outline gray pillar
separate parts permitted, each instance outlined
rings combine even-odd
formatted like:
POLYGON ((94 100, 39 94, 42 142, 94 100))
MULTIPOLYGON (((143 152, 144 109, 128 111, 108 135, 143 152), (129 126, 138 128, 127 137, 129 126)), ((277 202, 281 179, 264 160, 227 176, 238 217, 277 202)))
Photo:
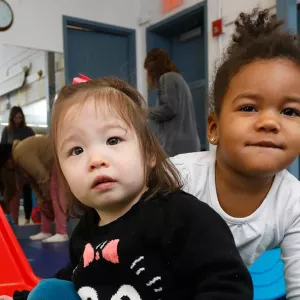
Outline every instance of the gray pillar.
MULTIPOLYGON (((294 31, 292 32, 297 33, 297 5, 296 0, 276 0, 277 18, 278 19, 284 20, 285 22, 284 26, 285 30, 294 31)), ((298 157, 295 161, 288 169, 291 173, 299 179, 299 166, 300 162, 298 157)))
POLYGON ((45 95, 47 103, 47 115, 48 133, 50 128, 51 115, 51 111, 53 103, 54 96, 56 91, 55 80, 55 53, 53 52, 46 52, 45 55, 45 95))

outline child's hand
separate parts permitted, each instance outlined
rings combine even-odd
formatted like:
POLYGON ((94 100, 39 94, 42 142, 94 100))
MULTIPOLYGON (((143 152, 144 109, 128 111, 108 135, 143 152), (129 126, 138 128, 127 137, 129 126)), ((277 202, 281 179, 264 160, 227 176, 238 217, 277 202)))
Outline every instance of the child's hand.
POLYGON ((13 300, 13 298, 9 296, 4 295, 0 295, 0 300, 13 300))

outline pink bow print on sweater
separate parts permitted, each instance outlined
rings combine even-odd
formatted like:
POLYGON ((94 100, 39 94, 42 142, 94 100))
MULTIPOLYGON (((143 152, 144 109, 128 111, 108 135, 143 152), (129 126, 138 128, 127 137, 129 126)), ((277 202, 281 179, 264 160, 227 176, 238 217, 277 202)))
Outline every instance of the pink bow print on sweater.
MULTIPOLYGON (((102 250, 102 258, 114 264, 118 264, 119 262, 118 251, 118 247, 119 241, 117 238, 116 240, 109 241, 102 250)), ((88 243, 85 247, 84 254, 83 252, 84 267, 87 267, 89 264, 95 260, 99 260, 100 256, 99 252, 94 250, 94 249, 90 243, 88 243)))

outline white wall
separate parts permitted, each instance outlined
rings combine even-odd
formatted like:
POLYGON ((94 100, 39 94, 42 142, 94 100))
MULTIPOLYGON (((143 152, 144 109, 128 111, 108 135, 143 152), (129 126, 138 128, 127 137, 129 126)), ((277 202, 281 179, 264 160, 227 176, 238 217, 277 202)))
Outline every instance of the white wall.
MULTIPOLYGON (((152 1, 145 0, 141 0, 142 4, 143 3, 140 17, 143 19, 149 19, 149 24, 154 24, 161 21, 167 17, 169 17, 179 12, 196 4, 203 2, 203 0, 183 0, 183 4, 175 9, 167 13, 163 13, 162 10, 162 0, 150 0, 152 1)), ((235 0, 236 2, 241 0, 235 0)))
POLYGON ((29 64, 34 60, 36 62, 33 66, 36 71, 43 66, 43 60, 39 59, 44 55, 44 51, 8 45, 0 45, 0 82, 8 76, 20 71, 22 67, 29 64))
MULTIPOLYGON (((244 11, 249 12, 255 7, 259 6, 261 8, 271 8, 275 13, 276 0, 251 0, 253 1, 245 0, 207 0, 207 8, 208 14, 207 18, 208 40, 208 73, 210 81, 213 77, 215 67, 215 63, 222 53, 227 44, 234 29, 234 22, 240 12, 244 11), (224 34, 217 38, 212 37, 212 29, 211 22, 219 18, 222 18, 224 23, 224 34)), ((146 55, 146 29, 147 27, 163 20, 185 9, 204 1, 202 0, 187 0, 183 1, 183 5, 166 14, 162 13, 162 0, 141 0, 143 5, 140 11, 140 16, 139 21, 143 23, 139 28, 139 35, 140 35, 137 46, 137 51, 139 55, 141 65, 146 55)), ((143 78, 143 82, 138 86, 145 97, 147 94, 147 89, 145 81, 145 72, 139 69, 141 78, 143 78)))
POLYGON ((136 28, 139 6, 139 0, 48 0, 7 0, 13 9, 15 21, 13 25, 8 31, 1 33, 1 44, 17 45, 29 48, 34 48, 46 50, 50 50, 54 52, 63 52, 62 15, 66 15, 94 21, 132 28, 136 28))
MULTIPOLYGON (((104 23, 132 28, 136 29, 137 76, 137 82, 138 88, 144 96, 147 96, 146 76, 143 66, 143 62, 146 55, 146 28, 151 25, 156 23, 185 9, 203 1, 204 0, 184 0, 182 6, 166 14, 162 14, 162 0, 87 0, 89 1, 77 0, 8 0, 13 9, 15 16, 15 21, 12 27, 6 32, 1 33, 1 43, 16 45, 33 48, 49 50, 57 52, 63 52, 62 15, 67 15, 104 23)), ((240 11, 249 11, 254 7, 258 5, 262 8, 275 8, 275 0, 207 0, 208 10, 207 26, 208 30, 208 65, 209 77, 212 78, 216 59, 220 57, 222 50, 226 45, 229 39, 233 29, 233 23, 240 11), (224 34, 218 38, 213 38, 211 32, 211 22, 221 16, 225 24, 224 29, 224 34)))
POLYGON ((208 30, 208 69, 210 81, 213 77, 216 63, 218 63, 218 58, 220 58, 224 50, 226 50, 232 34, 235 28, 234 23, 240 12, 251 12, 252 8, 259 7, 262 9, 270 9, 272 13, 276 13, 276 0, 254 0, 250 1, 246 0, 208 0, 208 18, 207 22, 208 30), (219 18, 223 18, 223 29, 224 33, 220 36, 215 39, 212 35, 212 29, 211 22, 219 18))
MULTIPOLYGON (((130 28, 137 29, 138 20, 140 8, 140 0, 41 0, 7 0, 14 12, 14 23, 8 31, 1 33, 1 44, 14 45, 57 52, 63 52, 63 37, 62 16, 65 15, 98 22, 130 28)), ((143 82, 143 72, 142 68, 139 64, 141 60, 141 53, 137 53, 137 78, 138 88, 142 90, 145 85, 143 82)), ((136 38, 139 44, 140 36, 137 34, 136 38)))

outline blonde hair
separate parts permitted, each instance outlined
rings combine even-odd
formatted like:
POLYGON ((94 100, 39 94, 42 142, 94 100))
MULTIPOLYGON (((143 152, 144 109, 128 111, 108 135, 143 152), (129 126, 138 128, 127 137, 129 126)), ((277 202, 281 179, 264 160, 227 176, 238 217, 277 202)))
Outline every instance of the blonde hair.
POLYGON ((146 199, 149 199, 159 192, 168 193, 181 189, 180 177, 178 172, 169 160, 166 155, 148 124, 147 115, 147 111, 143 97, 138 92, 138 91, 125 82, 116 78, 100 78, 83 83, 68 85, 63 88, 56 99, 52 112, 51 133, 55 160, 60 179, 65 188, 68 206, 67 211, 70 216, 79 217, 88 208, 77 200, 72 194, 58 162, 57 147, 57 137, 60 124, 67 111, 72 105, 77 104, 84 105, 85 101, 94 97, 95 105, 102 104, 106 105, 108 109, 116 113, 126 124, 130 128, 134 130, 137 136, 143 157, 145 174, 145 183, 151 191, 146 199), (149 162, 154 156, 156 160, 156 164, 153 168, 149 168, 149 162))

